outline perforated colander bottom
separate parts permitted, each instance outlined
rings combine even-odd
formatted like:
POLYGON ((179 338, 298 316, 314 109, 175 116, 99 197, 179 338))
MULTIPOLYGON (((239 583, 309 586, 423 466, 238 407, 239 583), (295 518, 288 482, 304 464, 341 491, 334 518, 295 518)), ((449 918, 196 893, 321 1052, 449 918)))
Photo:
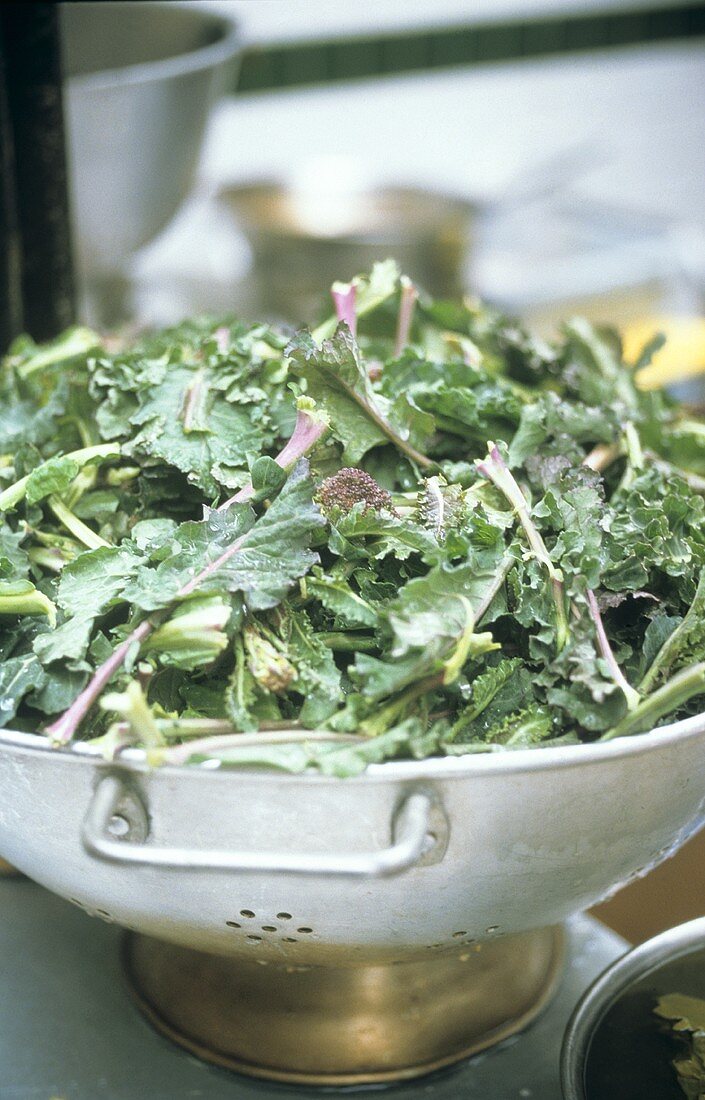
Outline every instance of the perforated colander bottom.
POLYGON ((421 961, 340 967, 319 966, 300 968, 203 953, 132 933, 126 936, 124 962, 131 990, 142 1012, 161 1033, 202 1059, 248 1075, 295 1084, 339 1086, 410 1079, 451 1064, 492 1045, 525 1027, 548 1004, 557 986, 563 962, 564 933, 559 926, 506 937, 421 961))

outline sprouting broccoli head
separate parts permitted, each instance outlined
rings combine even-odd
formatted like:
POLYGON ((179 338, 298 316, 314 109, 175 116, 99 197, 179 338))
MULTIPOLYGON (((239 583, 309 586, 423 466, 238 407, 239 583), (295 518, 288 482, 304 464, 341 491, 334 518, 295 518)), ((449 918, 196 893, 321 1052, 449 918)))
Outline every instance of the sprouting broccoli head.
POLYGON ((350 511, 355 504, 363 503, 365 512, 370 509, 396 514, 390 493, 379 485, 373 477, 363 470, 356 468, 344 468, 326 479, 320 485, 316 495, 316 500, 323 513, 329 518, 350 511))

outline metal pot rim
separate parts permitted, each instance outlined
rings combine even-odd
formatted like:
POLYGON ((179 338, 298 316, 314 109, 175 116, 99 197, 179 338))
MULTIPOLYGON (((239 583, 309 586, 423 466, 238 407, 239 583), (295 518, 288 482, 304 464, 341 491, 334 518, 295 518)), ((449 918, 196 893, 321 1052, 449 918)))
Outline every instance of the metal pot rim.
POLYGON ((561 1081, 565 1100, 587 1100, 583 1078, 592 1039, 605 1014, 625 991, 636 981, 646 977, 665 963, 677 960, 705 944, 705 916, 670 929, 629 950, 603 972, 582 996, 568 1023, 561 1051, 561 1081))
MULTIPOLYGON (((102 69, 96 72, 70 76, 66 81, 68 89, 94 92, 160 81, 218 67, 234 58, 241 48, 239 25, 231 18, 213 11, 202 11, 190 6, 182 8, 208 24, 220 29, 221 34, 217 41, 164 59, 122 66, 114 69, 102 69)), ((173 8, 173 3, 166 0, 152 0, 150 7, 168 10, 173 8)), ((133 7, 138 8, 143 4, 135 2, 133 7)))
MULTIPOLYGON (((586 744, 516 750, 456 757, 440 757, 417 761, 394 761, 371 765, 359 776, 342 780, 313 772, 294 774, 276 772, 277 782, 340 783, 358 783, 464 779, 471 775, 484 776, 532 773, 579 766, 595 766, 611 760, 643 755, 674 743, 694 740, 705 734, 705 712, 646 733, 586 744)), ((119 767, 136 772, 149 772, 174 778, 185 774, 233 780, 237 775, 268 783, 274 774, 268 769, 222 769, 207 765, 167 765, 154 769, 147 765, 144 750, 128 748, 119 757, 119 767)), ((66 749, 55 749, 46 736, 9 730, 0 730, 0 753, 4 746, 34 752, 55 754, 57 758, 83 763, 106 764, 103 756, 86 743, 78 742, 66 749)))
MULTIPOLYGON (((271 236, 291 242, 304 242, 339 247, 354 244, 384 245, 388 232, 381 222, 371 228, 314 232, 308 227, 279 221, 273 229, 271 223, 271 212, 253 214, 249 208, 251 202, 285 201, 298 193, 289 178, 283 174, 278 176, 268 175, 224 183, 218 191, 216 199, 238 219, 246 232, 271 236)), ((371 209, 383 201, 414 203, 424 206, 425 224, 417 230, 419 237, 435 235, 441 228, 467 222, 481 212, 483 205, 459 190, 442 190, 409 182, 376 181, 372 179, 351 189, 352 195, 366 201, 371 209)), ((398 230, 394 226, 390 236, 398 235, 398 230)))

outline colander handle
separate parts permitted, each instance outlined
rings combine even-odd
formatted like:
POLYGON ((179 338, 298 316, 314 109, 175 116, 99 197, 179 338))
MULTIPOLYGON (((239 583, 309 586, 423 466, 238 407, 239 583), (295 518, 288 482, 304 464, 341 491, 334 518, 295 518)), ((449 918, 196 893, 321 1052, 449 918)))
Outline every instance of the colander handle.
POLYGON ((444 813, 433 792, 414 788, 398 805, 391 824, 392 844, 387 848, 371 852, 330 854, 326 853, 237 851, 161 847, 144 843, 149 831, 148 816, 138 796, 119 776, 107 775, 98 784, 83 823, 82 836, 83 844, 88 853, 102 860, 168 869, 237 871, 376 878, 393 876, 420 864, 435 863, 441 859, 447 845, 448 826, 444 813))

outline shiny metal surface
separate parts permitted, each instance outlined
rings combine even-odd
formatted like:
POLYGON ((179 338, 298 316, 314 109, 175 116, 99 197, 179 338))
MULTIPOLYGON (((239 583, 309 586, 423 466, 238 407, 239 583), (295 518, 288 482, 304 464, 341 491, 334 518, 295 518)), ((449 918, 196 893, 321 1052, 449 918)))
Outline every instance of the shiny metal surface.
POLYGON ((0 850, 9 861, 49 888, 128 927, 197 950, 316 964, 372 960, 377 955, 411 958, 457 946, 464 940, 484 940, 559 923, 662 860, 702 823, 705 788, 705 716, 698 716, 651 733, 600 744, 378 765, 352 779, 187 767, 148 768, 135 752, 118 769, 149 811, 149 846, 232 851, 308 853, 321 856, 368 853, 389 846, 394 809, 420 785, 434 793, 449 823, 448 845, 442 861, 379 880, 273 873, 209 871, 115 864, 90 856, 81 842, 82 824, 99 780, 117 769, 87 752, 53 750, 44 737, 0 732, 0 850))
MULTIPOLYGON (((0 999, 0 1094, 4 1100, 47 1100, 51 1096, 72 1100, 288 1100, 310 1100, 318 1093, 309 1086, 287 1086, 226 1073, 190 1056, 148 1027, 127 996, 120 961, 121 928, 87 915, 27 879, 0 880, 0 950, 3 995, 0 999)), ((555 999, 528 1030, 468 1061, 418 1082, 399 1083, 388 1095, 404 1100, 560 1100, 558 1053, 567 1017, 587 984, 626 948, 624 942, 593 919, 577 917, 568 924, 567 961, 563 980, 555 999)))
POLYGON ((60 8, 65 73, 67 77, 66 110, 76 243, 80 273, 95 289, 123 279, 128 258, 170 222, 192 185, 209 111, 226 75, 232 72, 238 53, 238 36, 233 22, 208 11, 167 3, 63 3, 60 8))
POLYGON ((84 846, 91 855, 113 862, 188 870, 272 873, 365 878, 382 878, 400 873, 420 863, 436 862, 442 857, 447 841, 447 823, 438 810, 435 816, 440 820, 434 833, 430 832, 435 799, 420 789, 408 795, 395 810, 391 827, 393 842, 389 847, 371 853, 322 855, 303 852, 273 852, 198 850, 183 848, 161 848, 143 843, 133 837, 144 830, 148 817, 138 800, 130 795, 122 777, 110 775, 100 781, 86 816, 82 832, 84 846))
POLYGON ((584 1072, 591 1041, 602 1018, 612 1005, 633 985, 669 963, 702 949, 705 944, 705 918, 700 918, 666 931, 628 952, 605 971, 586 992, 573 1013, 567 1027, 561 1054, 561 1079, 565 1100, 588 1100, 584 1085, 584 1072))
POLYGON ((442 297, 461 296, 463 289, 463 266, 471 244, 476 211, 475 204, 456 196, 412 187, 365 187, 349 184, 344 177, 324 174, 320 180, 308 177, 305 188, 268 180, 221 189, 218 200, 233 216, 251 246, 253 259, 253 298, 259 310, 297 321, 313 321, 320 307, 321 287, 370 269, 374 262, 393 257, 404 272, 431 294, 442 297))
POLYGON ((546 928, 456 950, 437 957, 399 963, 333 967, 292 967, 283 962, 260 966, 262 959, 230 959, 176 947, 148 937, 129 935, 126 945, 126 969, 131 991, 141 1011, 160 1032, 198 1056, 216 1064, 257 1077, 293 1084, 340 1086, 406 1080, 425 1075, 489 1047, 525 1028, 546 1006, 556 991, 564 959, 564 934, 561 928, 546 928))
MULTIPOLYGON (((415 1001, 419 1024, 443 1011, 444 985, 433 978, 477 948, 496 953, 493 997, 478 997, 485 1028, 473 1016, 476 988, 458 978, 460 1043, 418 1049, 415 1065, 409 1065, 398 1008, 388 1013, 383 1030, 401 1037, 393 1075, 408 1076, 463 1056, 479 1036, 528 1016, 525 998, 507 1007, 501 961, 515 972, 517 935, 541 942, 546 926, 558 924, 665 857, 702 822, 705 785, 705 716, 701 715, 648 734, 601 744, 371 766, 365 774, 351 779, 192 767, 148 768, 140 752, 125 753, 117 767, 83 749, 54 750, 45 738, 5 731, 0 736, 0 851, 31 877, 92 912, 158 941, 144 955, 143 998, 175 1037, 182 1032, 190 1049, 218 1051, 221 1032, 236 1036, 224 1053, 228 1064, 298 1080, 383 1080, 388 1066, 348 1058, 344 1028, 322 1071, 302 1035, 296 1064, 252 1067, 243 1048, 236 1013, 227 1019, 217 1010, 195 1038, 183 1016, 193 1000, 176 983, 166 988, 151 980, 147 959, 166 958, 166 972, 180 972, 188 952, 203 963, 190 967, 204 990, 221 974, 226 990, 254 967, 293 976, 313 966, 339 995, 334 1007, 322 997, 317 1023, 324 1033, 328 1016, 350 1013, 348 986, 334 975, 349 970, 352 984, 372 972, 378 1007, 394 1004, 395 968, 408 965, 422 976, 415 1001), (270 853, 289 853, 300 867, 301 852, 328 868, 337 858, 362 857, 394 845, 394 812, 423 786, 442 808, 450 829, 443 859, 383 878, 204 868, 213 852, 242 852, 267 867, 270 853), (99 785, 100 826, 112 808, 113 841, 158 854, 152 864, 109 861, 89 854, 81 838, 84 820, 99 785), (200 867, 159 865, 158 852, 183 848, 202 853, 200 867), (104 779, 120 775, 122 783, 104 786, 104 779)), ((536 1005, 546 996, 547 954, 526 950, 520 966, 545 979, 531 985, 536 1005)), ((271 1016, 261 1018, 258 1043, 264 1052, 275 1021, 277 998, 269 997, 271 1016)))

